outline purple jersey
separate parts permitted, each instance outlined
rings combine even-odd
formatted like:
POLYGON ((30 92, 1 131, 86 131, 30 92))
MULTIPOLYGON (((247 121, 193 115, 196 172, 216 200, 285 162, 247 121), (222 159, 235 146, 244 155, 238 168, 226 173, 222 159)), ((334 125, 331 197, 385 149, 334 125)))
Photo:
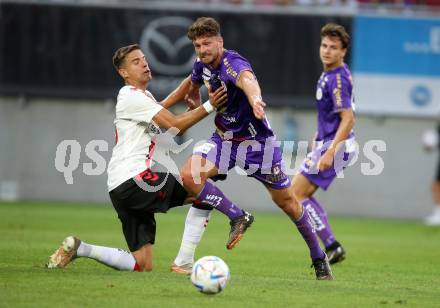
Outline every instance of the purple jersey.
MULTIPOLYGON (((317 140, 321 140, 326 141, 334 139, 336 133, 341 121, 341 118, 339 112, 345 109, 354 109, 354 99, 352 93, 352 89, 353 87, 351 74, 347 65, 345 63, 344 65, 332 70, 322 73, 318 81, 316 95, 316 100, 318 112, 318 129, 317 140)), ((353 132, 351 132, 349 137, 353 136, 353 132)))
POLYGON ((228 99, 225 107, 218 111, 215 118, 215 124, 220 131, 225 132, 229 131, 233 133, 233 139, 240 140, 254 139, 259 140, 274 136, 267 119, 259 120, 254 116, 253 111, 245 94, 236 84, 241 73, 247 70, 253 72, 250 63, 235 51, 225 50, 218 67, 214 68, 203 63, 198 58, 194 64, 191 78, 194 83, 199 84, 203 83, 215 90, 223 84, 227 90, 228 99))

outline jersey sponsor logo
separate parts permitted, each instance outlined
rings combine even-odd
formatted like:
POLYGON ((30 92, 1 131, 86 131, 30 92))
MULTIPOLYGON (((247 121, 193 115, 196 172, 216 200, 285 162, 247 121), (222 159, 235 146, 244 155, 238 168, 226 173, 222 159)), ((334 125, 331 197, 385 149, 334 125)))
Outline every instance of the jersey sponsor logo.
POLYGON ((254 137, 257 135, 257 132, 255 128, 252 123, 249 123, 248 130, 253 138, 254 137))
POLYGON ((342 99, 341 90, 340 88, 336 88, 333 90, 333 94, 335 99, 336 104, 338 107, 342 106, 342 99))
POLYGON ((180 75, 185 74, 192 69, 195 56, 191 41, 187 37, 187 30, 193 21, 188 18, 180 16, 165 16, 153 20, 143 30, 140 40, 140 44, 147 57, 150 67, 155 71, 161 74, 168 75, 180 75))
POLYGON ((146 182, 156 182, 159 178, 158 174, 153 172, 149 169, 147 169, 147 170, 141 173, 140 175, 143 181, 144 180, 146 182))
POLYGON ((231 123, 237 123, 237 119, 233 116, 229 116, 222 114, 222 118, 227 121, 231 123))
POLYGON ((237 78, 238 74, 234 69, 231 68, 233 67, 228 67, 226 71, 226 73, 234 78, 234 79, 237 78))
POLYGON ((227 58, 225 58, 224 57, 223 62, 226 67, 226 73, 231 76, 235 79, 237 78, 238 74, 234 69, 229 62, 227 58))

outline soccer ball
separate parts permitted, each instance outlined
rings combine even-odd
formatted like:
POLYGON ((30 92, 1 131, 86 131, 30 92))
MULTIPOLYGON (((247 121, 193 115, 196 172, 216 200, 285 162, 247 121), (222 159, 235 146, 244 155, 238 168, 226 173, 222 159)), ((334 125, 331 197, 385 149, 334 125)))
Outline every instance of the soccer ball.
POLYGON ((227 265, 221 258, 214 256, 205 256, 196 261, 193 267, 191 276, 191 280, 194 286, 201 292, 207 294, 216 294, 221 292, 225 287, 230 278, 230 274, 229 269, 227 265))

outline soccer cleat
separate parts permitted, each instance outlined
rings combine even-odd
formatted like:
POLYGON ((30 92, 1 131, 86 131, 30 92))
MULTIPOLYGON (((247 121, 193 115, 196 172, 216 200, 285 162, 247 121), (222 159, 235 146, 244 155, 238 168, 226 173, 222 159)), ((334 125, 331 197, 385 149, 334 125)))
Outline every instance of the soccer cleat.
POLYGON ((47 264, 47 268, 63 268, 73 261, 77 256, 77 251, 82 241, 78 238, 73 236, 67 236, 64 240, 59 248, 51 255, 47 264))
POLYGON ((326 253, 330 264, 333 264, 341 262, 346 259, 346 254, 344 248, 340 245, 332 249, 326 249, 326 253))
POLYGON ((170 268, 170 272, 172 272, 178 274, 187 275, 191 275, 192 271, 193 264, 185 264, 180 266, 173 263, 170 268))
POLYGON ((333 276, 327 255, 322 259, 317 259, 313 260, 313 262, 312 266, 314 267, 317 281, 318 280, 333 280, 333 276))
POLYGON ((226 244, 227 249, 230 250, 234 248, 236 244, 240 241, 247 229, 248 228, 250 227, 254 220, 254 217, 249 213, 245 211, 243 211, 245 214, 231 221, 230 222, 231 230, 229 236, 228 242, 226 244))

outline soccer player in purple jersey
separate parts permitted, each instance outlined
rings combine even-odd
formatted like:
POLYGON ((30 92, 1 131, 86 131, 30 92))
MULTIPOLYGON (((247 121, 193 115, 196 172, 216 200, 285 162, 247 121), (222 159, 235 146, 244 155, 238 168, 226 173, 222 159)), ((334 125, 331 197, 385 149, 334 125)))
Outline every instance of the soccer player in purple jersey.
POLYGON ((323 207, 313 196, 318 188, 327 189, 340 171, 347 166, 354 154, 354 136, 353 129, 355 120, 353 111, 354 107, 352 88, 353 87, 351 74, 348 67, 344 62, 344 57, 346 53, 350 38, 343 26, 335 24, 327 24, 321 30, 320 56, 324 71, 317 82, 316 103, 318 114, 318 127, 314 142, 313 150, 307 157, 300 168, 300 172, 293 179, 292 191, 296 199, 309 213, 314 223, 318 235, 324 245, 331 264, 343 261, 345 257, 345 252, 341 244, 337 241, 328 221, 327 215, 323 207))
MULTIPOLYGON (((207 142, 195 148, 193 155, 183 166, 181 172, 183 184, 186 190, 196 196, 199 202, 221 208, 230 209, 231 228, 230 237, 226 245, 231 250, 241 238, 246 230, 253 222, 253 216, 245 211, 237 211, 233 203, 210 180, 224 180, 229 170, 237 165, 246 171, 247 175, 256 179, 265 185, 273 200, 289 217, 293 221, 309 247, 317 279, 332 279, 331 269, 326 255, 320 246, 308 213, 296 202, 290 189, 291 183, 290 178, 285 174, 280 149, 276 144, 275 135, 270 126, 265 114, 263 101, 258 81, 248 61, 235 51, 224 49, 219 24, 213 18, 200 17, 189 27, 188 36, 192 41, 198 58, 194 63, 189 94, 190 98, 200 101, 199 89, 204 83, 211 92, 221 86, 226 88, 228 99, 225 107, 217 111, 215 119, 216 130, 207 142)), ((203 233, 211 211, 193 207, 188 212, 180 251, 171 268, 173 272, 190 273, 194 258, 195 249, 203 233)))

